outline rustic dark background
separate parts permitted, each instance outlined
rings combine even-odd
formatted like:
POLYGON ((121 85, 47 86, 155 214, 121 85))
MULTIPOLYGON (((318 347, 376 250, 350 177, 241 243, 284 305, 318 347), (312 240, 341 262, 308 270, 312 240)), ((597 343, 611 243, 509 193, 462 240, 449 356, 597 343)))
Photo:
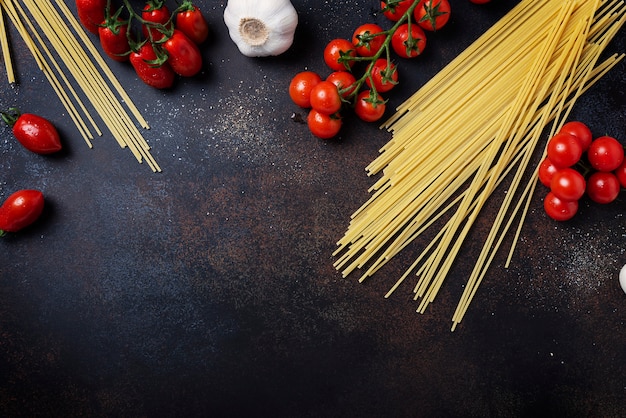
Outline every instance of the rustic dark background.
MULTIPOLYGON (((107 132, 88 149, 12 27, 11 38, 19 81, 15 88, 0 82, 0 105, 47 116, 62 133, 65 149, 60 155, 44 157, 29 153, 14 141, 7 126, 0 128, 0 198, 20 188, 37 188, 45 192, 47 205, 42 219, 27 230, 0 240, 0 416, 110 416, 423 417, 626 417, 626 297, 618 283, 618 271, 626 262, 625 199, 603 207, 584 200, 575 220, 557 225, 544 215, 538 188, 510 269, 503 269, 506 253, 497 257, 459 329, 450 333, 451 318, 478 250, 477 242, 498 205, 489 205, 438 297, 424 315, 417 314, 408 284, 388 299, 382 298, 426 241, 419 241, 363 285, 334 271, 332 253, 352 214, 367 198, 372 181, 363 170, 391 135, 348 116, 341 136, 331 141, 316 140, 294 116, 305 116, 290 100, 286 88, 292 76, 305 68, 328 74, 322 59, 323 46, 333 37, 348 37, 358 24, 373 21, 388 26, 375 1, 293 0, 300 17, 295 43, 287 53, 277 58, 254 59, 241 56, 229 38, 222 17, 226 1, 197 0, 212 28, 212 40, 202 47, 205 63, 201 76, 179 81, 172 91, 155 91, 138 82, 128 64, 110 64, 152 128, 144 133, 163 172, 155 174, 119 146, 107 132)), ((398 61, 402 84, 389 96, 391 109, 403 101, 518 2, 498 0, 484 6, 453 0, 453 16, 446 29, 430 37, 426 54, 416 61, 398 61)), ((625 67, 622 63, 579 101, 571 118, 586 122, 597 135, 607 133, 626 140, 625 67)), ((626 39, 622 31, 609 50, 626 52, 626 39)))

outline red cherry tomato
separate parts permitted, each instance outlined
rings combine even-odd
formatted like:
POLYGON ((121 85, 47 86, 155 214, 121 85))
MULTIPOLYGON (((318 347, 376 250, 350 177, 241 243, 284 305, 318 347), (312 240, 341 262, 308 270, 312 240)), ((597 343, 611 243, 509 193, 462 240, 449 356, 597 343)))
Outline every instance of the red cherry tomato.
POLYGON ((43 117, 33 114, 27 113, 21 114, 17 108, 12 108, 7 112, 1 112, 2 119, 12 128, 12 132, 21 145, 30 151, 39 154, 49 154, 57 152, 61 150, 62 146, 58 132, 52 123, 43 117))
POLYGON ((352 42, 355 48, 357 55, 363 57, 371 57, 377 54, 384 44, 386 37, 383 33, 384 31, 382 27, 373 23, 367 23, 358 27, 353 33, 352 42))
POLYGON ((44 206, 44 196, 40 191, 34 190, 19 190, 8 197, 0 207, 0 237, 7 232, 16 232, 30 225, 36 221, 42 213, 44 206))
POLYGON ((85 29, 94 34, 98 34, 99 25, 105 20, 105 13, 107 5, 107 0, 76 0, 76 7, 79 20, 85 29))
POLYGON ((130 51, 130 47, 127 34, 128 21, 117 18, 116 20, 110 19, 102 23, 104 25, 99 27, 99 37, 102 48, 106 55, 112 59, 119 62, 125 62, 129 60, 130 51))
POLYGON ((311 91, 310 101, 311 103, 311 107, 321 113, 330 115, 340 111, 342 104, 342 100, 336 85, 329 81, 324 80, 315 85, 311 91))
POLYGON ((403 58, 412 58, 421 54, 424 50, 426 46, 426 35, 420 26, 414 24, 410 25, 410 33, 409 30, 409 25, 405 23, 399 26, 393 33, 391 41, 392 48, 396 54, 403 58))
POLYGON ((142 10, 141 16, 145 23, 143 24, 142 29, 143 35, 148 39, 152 41, 159 41, 164 37, 166 33, 170 32, 172 28, 171 21, 171 14, 167 6, 162 1, 156 0, 148 0, 142 10))
POLYGON ((175 28, 171 37, 166 40, 162 47, 167 51, 169 57, 168 61, 176 74, 185 77, 190 77, 199 73, 202 68, 202 57, 198 46, 192 41, 182 32, 175 28))
POLYGON ((566 221, 574 217, 578 210, 578 201, 568 201, 560 199, 550 191, 544 199, 544 210, 549 217, 557 221, 566 221))
POLYGON ((339 92, 341 96, 345 99, 351 96, 355 91, 356 87, 356 79, 354 75, 350 72, 346 71, 335 71, 330 74, 325 80, 328 81, 336 85, 339 92))
POLYGON ((584 152, 587 150, 593 139, 591 130, 583 123, 578 121, 572 121, 563 125, 559 132, 568 133, 576 137, 581 143, 584 152))
POLYGON ((571 168, 564 168, 555 172, 550 183, 550 189, 559 199, 572 201, 573 200, 579 200, 585 193, 585 188, 586 184, 583 175, 577 171, 571 168))
POLYGON ((380 95, 374 96, 370 90, 363 90, 358 95, 354 106, 354 110, 357 116, 362 120, 368 122, 374 122, 379 120, 384 115, 386 108, 385 102, 380 95))
POLYGON ((396 65, 383 58, 379 58, 374 63, 370 64, 371 70, 371 80, 368 76, 366 83, 371 89, 372 85, 372 81, 377 92, 382 93, 388 92, 390 90, 398 83, 398 74, 396 65))
POLYGON ((414 10, 414 15, 415 19, 422 28, 429 31, 433 31, 440 30, 448 21, 450 16, 451 10, 448 0, 421 0, 414 10))
POLYGON ((618 168, 622 163, 624 159, 624 149, 620 142, 615 138, 608 136, 603 136, 598 138, 597 138, 592 142, 587 151, 589 162, 595 170, 609 172, 618 168))
POLYGON ((307 123, 310 130, 316 137, 323 139, 330 139, 338 134, 342 125, 342 121, 339 114, 330 115, 319 112, 312 108, 307 118, 307 123))
POLYGON ((311 103, 310 99, 311 95, 311 91, 316 85, 322 81, 321 77, 316 73, 312 71, 302 71, 294 76, 291 81, 289 87, 289 94, 293 102, 297 105, 305 109, 311 107, 311 103))
POLYGON ((334 71, 346 70, 350 70, 354 63, 355 62, 351 59, 356 57, 356 51, 353 44, 347 39, 338 38, 330 41, 325 48, 323 55, 326 65, 334 71))
POLYGON ((176 76, 169 63, 165 61, 159 64, 153 64, 151 63, 158 60, 157 55, 152 44, 148 42, 143 44, 138 51, 132 52, 130 56, 130 62, 139 78, 146 84, 157 89, 166 89, 172 87, 176 76))
POLYGON ((195 43, 199 45, 206 41, 209 34, 209 27, 205 18, 200 9, 190 1, 186 0, 180 7, 178 12, 176 14, 175 27, 181 31, 190 39, 195 43))
POLYGON ((557 168, 571 167, 580 161, 583 153, 582 146, 578 139, 572 135, 564 132, 559 132, 549 140, 547 148, 547 156, 557 168))
POLYGON ((621 187, 620 183, 616 175, 610 172, 605 172, 600 171, 592 173, 587 182, 587 194, 592 201, 601 204, 607 204, 613 202, 619 195, 621 187))
POLYGON ((395 3, 392 1, 381 1, 381 9, 386 17, 392 21, 396 21, 400 20, 410 7, 414 3, 418 0, 404 0, 397 3, 395 3))
POLYGON ((538 176, 541 183, 545 186, 549 188, 552 180, 552 178, 558 169, 549 159, 550 158, 545 158, 540 164, 538 171, 538 176))

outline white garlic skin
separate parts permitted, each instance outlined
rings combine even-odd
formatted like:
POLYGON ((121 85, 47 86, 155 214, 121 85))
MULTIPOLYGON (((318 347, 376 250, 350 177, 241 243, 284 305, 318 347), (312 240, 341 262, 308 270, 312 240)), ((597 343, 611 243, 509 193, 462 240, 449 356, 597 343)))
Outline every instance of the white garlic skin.
POLYGON ((626 265, 624 265, 621 269, 619 275, 619 282, 622 289, 626 294, 626 265))
POLYGON ((231 38, 243 55, 253 57, 275 56, 286 52, 293 43, 295 32, 298 22, 298 15, 296 10, 289 0, 228 0, 224 13, 224 20, 231 38), (266 30, 263 39, 251 39, 242 32, 242 24, 249 21, 261 22, 266 30))

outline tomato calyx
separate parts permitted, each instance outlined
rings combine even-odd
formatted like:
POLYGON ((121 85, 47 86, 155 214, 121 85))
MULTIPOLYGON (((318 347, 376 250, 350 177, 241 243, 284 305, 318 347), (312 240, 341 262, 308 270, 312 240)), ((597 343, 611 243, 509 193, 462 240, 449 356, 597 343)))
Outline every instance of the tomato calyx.
POLYGON ((13 107, 11 109, 10 107, 7 111, 1 112, 0 111, 0 115, 2 119, 9 127, 13 127, 21 115, 20 109, 13 107))
POLYGON ((437 2, 437 4, 433 5, 433 0, 427 0, 423 2, 424 15, 419 21, 419 23, 428 23, 435 31, 437 26, 437 18, 450 14, 446 11, 440 11, 441 2, 437 2))

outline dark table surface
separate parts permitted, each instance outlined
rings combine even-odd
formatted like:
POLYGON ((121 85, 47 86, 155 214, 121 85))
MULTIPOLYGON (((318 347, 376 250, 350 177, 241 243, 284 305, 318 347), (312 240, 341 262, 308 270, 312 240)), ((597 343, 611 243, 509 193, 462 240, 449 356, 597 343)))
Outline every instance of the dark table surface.
MULTIPOLYGON (((327 75, 321 52, 330 38, 349 37, 356 25, 369 21, 389 25, 377 10, 378 1, 293 0, 301 18, 293 47, 281 57, 258 59, 243 57, 231 41, 222 19, 225 1, 197 0, 212 28, 212 40, 201 48, 206 62, 198 78, 179 80, 172 91, 157 91, 138 82, 128 64, 110 64, 152 128, 144 133, 163 172, 155 173, 118 145, 107 131, 88 149, 11 26, 18 85, 0 87, 1 107, 15 106, 51 119, 64 137, 65 152, 48 158, 29 153, 14 141, 7 126, 1 129, 0 194, 3 198, 19 188, 37 188, 45 192, 47 206, 41 219, 28 229, 0 240, 0 416, 236 416, 319 417, 323 416, 626 417, 626 296, 619 287, 618 272, 626 262, 625 199, 603 207, 583 200, 579 214, 569 223, 556 223, 546 218, 541 205, 542 189, 537 190, 511 266, 504 269, 505 251, 496 258, 462 324, 451 333, 451 318, 479 249, 475 242, 468 242, 440 293, 424 315, 417 313, 409 285, 385 300, 384 294, 411 263, 416 250, 401 254, 364 284, 334 270, 332 254, 353 213, 366 199, 373 180, 364 171, 391 134, 348 116, 340 137, 327 141, 315 139, 297 119, 305 113, 290 102, 286 87, 294 74, 307 68, 327 75)), ((453 0, 453 17, 446 29, 430 37, 427 52, 417 61, 398 61, 402 84, 389 95, 389 108, 395 108, 518 2, 498 0, 483 6, 453 0)), ((626 74, 623 62, 579 100, 570 118, 586 122, 595 133, 608 133, 626 141, 626 74)), ((478 232, 489 226, 495 204, 476 222, 478 232)), ((609 51, 626 51, 623 31, 609 47, 609 51)))

